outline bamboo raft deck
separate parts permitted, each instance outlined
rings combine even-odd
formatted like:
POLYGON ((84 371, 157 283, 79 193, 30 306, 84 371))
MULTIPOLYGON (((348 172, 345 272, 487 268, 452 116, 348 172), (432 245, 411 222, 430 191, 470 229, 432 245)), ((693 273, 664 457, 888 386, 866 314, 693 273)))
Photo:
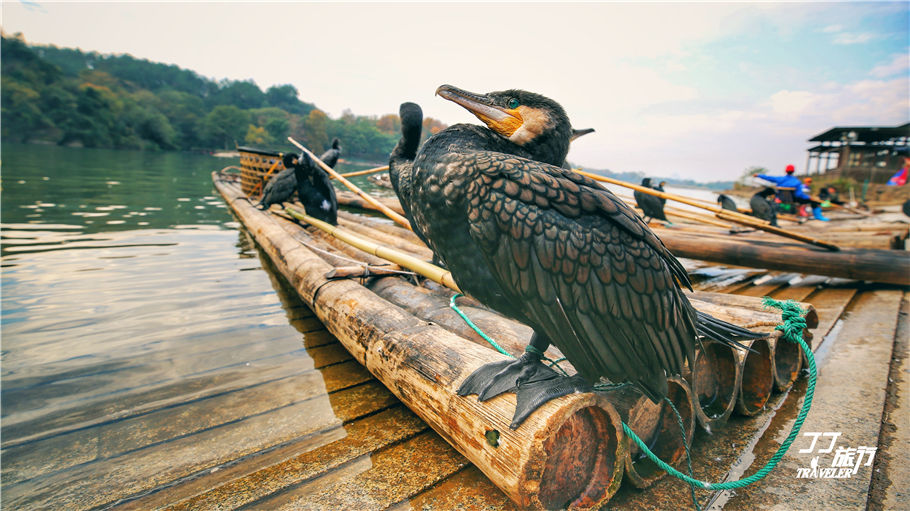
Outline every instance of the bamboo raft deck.
MULTIPOLYGON (((208 351, 204 342, 186 352, 183 363, 201 370, 200 376, 178 386, 138 386, 130 394, 100 399, 87 406, 62 411, 56 416, 3 428, 3 503, 15 509, 239 509, 521 509, 473 464, 398 399, 335 338, 284 277, 286 262, 266 250, 259 253, 298 337, 238 344, 227 360, 208 351)), ((713 501, 716 509, 866 509, 866 505, 896 508, 900 494, 910 485, 900 457, 906 451, 910 391, 899 375, 907 370, 905 359, 910 328, 907 288, 804 274, 720 266, 685 259, 701 297, 735 302, 742 297, 765 296, 811 303, 818 317, 811 342, 818 356, 820 372, 814 405, 803 431, 840 431, 843 445, 878 445, 877 463, 848 480, 796 480, 796 468, 807 466, 811 456, 795 453, 805 444, 799 439, 773 474, 755 486, 735 492, 697 492, 701 506, 713 501)), ((697 426, 692 451, 694 475, 699 479, 717 481, 750 473, 768 459, 790 427, 805 390, 805 377, 788 390, 775 394, 752 416, 733 413, 709 433, 697 426)), ((607 506, 616 509, 690 509, 689 487, 673 478, 663 478, 644 490, 624 482, 607 506)), ((343 226, 400 234, 404 248, 409 238, 389 222, 342 213, 343 226)), ((231 182, 215 181, 240 219, 256 213, 231 182)), ((296 239, 304 229, 274 215, 270 221, 296 239)), ((396 291, 393 279, 377 279, 373 292, 396 291)), ((426 311, 440 314, 437 324, 444 324, 444 308, 426 311)))

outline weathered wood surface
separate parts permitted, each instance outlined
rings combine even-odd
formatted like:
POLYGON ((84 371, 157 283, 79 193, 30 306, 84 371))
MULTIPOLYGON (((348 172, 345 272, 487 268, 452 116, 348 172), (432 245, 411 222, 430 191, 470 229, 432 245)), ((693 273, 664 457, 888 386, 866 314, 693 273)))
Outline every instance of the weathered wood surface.
POLYGON ((480 365, 505 359, 500 355, 417 318, 351 281, 326 281, 323 276, 332 267, 290 237, 278 223, 240 197, 239 190, 216 180, 216 186, 255 238, 302 297, 311 304, 317 316, 357 359, 434 429, 475 464, 512 499, 523 506, 548 507, 568 505, 594 505, 608 501, 621 480, 624 449, 618 415, 605 397, 594 394, 574 394, 546 403, 516 430, 508 428, 514 408, 514 395, 508 394, 480 403, 475 396, 459 397, 455 392, 460 382, 480 365))

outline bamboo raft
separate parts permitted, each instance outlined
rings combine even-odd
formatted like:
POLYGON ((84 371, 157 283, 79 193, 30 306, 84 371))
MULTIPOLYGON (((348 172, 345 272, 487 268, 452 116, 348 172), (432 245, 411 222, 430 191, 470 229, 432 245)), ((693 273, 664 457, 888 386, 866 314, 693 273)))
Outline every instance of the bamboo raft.
MULTIPOLYGON (((521 510, 514 500, 536 496, 542 504, 563 498, 523 474, 536 473, 574 475, 558 467, 578 455, 558 439, 561 433, 596 434, 595 455, 581 453, 596 470, 583 470, 586 479, 555 485, 618 509, 691 509, 688 486, 659 472, 614 433, 613 422, 621 417, 678 467, 684 466, 680 431, 668 409, 620 392, 597 399, 569 396, 529 418, 542 438, 529 439, 526 432, 461 423, 477 417, 507 425, 514 397, 507 395, 481 406, 472 395, 463 403, 447 395, 460 376, 485 361, 503 359, 448 309, 448 289, 402 277, 341 280, 322 285, 328 272, 357 275, 364 268, 349 259, 372 263, 371 273, 397 268, 288 220, 254 210, 234 181, 215 176, 216 185, 242 223, 241 244, 259 244, 263 268, 270 276, 290 322, 300 333, 290 339, 252 339, 232 350, 231 363, 220 369, 203 344, 182 355, 184 365, 213 367, 212 372, 174 388, 141 386, 126 395, 101 396, 88 405, 58 410, 55 415, 3 426, 3 504, 15 509, 460 509, 521 510), (405 350, 432 347, 430 360, 416 359, 405 350), (524 443, 524 458, 500 455, 520 451, 511 443, 524 443), (385 380, 407 374, 411 377, 388 387, 385 380), (607 491, 593 491, 594 481, 608 481, 607 491), (457 357, 458 367, 446 368, 447 357, 457 357), (474 443, 474 450, 460 451, 460 442, 474 443), (459 423, 444 423, 451 414, 459 423)), ((910 392, 898 376, 910 331, 907 289, 811 274, 725 266, 683 259, 697 289, 690 297, 701 308, 713 305, 726 312, 728 321, 770 331, 778 318, 754 306, 759 295, 813 304, 811 339, 821 369, 814 404, 803 431, 840 431, 843 445, 877 445, 882 455, 907 426, 891 395, 910 392)), ((708 345, 686 378, 671 385, 674 402, 685 405, 687 388, 693 399, 689 407, 681 406, 695 477, 704 480, 738 479, 766 462, 788 430, 805 387, 805 378, 789 385, 801 360, 787 355, 772 334, 746 359, 708 345)), ((731 493, 698 491, 699 504, 739 510, 763 507, 789 509, 899 507, 899 490, 910 486, 905 470, 883 455, 851 479, 805 481, 794 477, 797 468, 806 466, 812 457, 795 452, 807 444, 799 439, 776 471, 757 485, 731 493)), ((382 219, 340 212, 340 224, 346 229, 386 240, 389 245, 428 259, 416 236, 382 219)), ((484 331, 518 351, 530 331, 462 297, 460 307, 484 331)))
MULTIPOLYGON (((762 310, 757 299, 741 299, 734 305, 724 304, 712 293, 695 292, 690 297, 697 308, 729 321, 770 334, 751 343, 753 352, 738 353, 710 343, 684 379, 673 380, 671 394, 686 423, 685 442, 666 406, 656 406, 629 388, 613 393, 575 394, 548 403, 514 432, 507 428, 515 397, 507 394, 481 404, 474 397, 460 398, 454 392, 461 380, 481 364, 503 359, 446 306, 452 292, 441 288, 420 286, 396 276, 377 278, 370 283, 327 279, 348 258, 379 269, 388 262, 348 246, 317 230, 307 229, 281 217, 257 211, 237 187, 216 178, 216 186, 258 243, 317 316, 357 360, 519 506, 540 508, 597 507, 609 501, 618 489, 625 471, 632 485, 646 488, 661 478, 661 472, 632 448, 619 429, 619 420, 626 421, 663 456, 678 465, 694 435, 695 420, 710 430, 726 423, 734 409, 744 415, 755 415, 763 409, 775 388, 787 390, 794 384, 802 361, 797 350, 778 350, 773 328, 779 322, 775 315, 762 310), (721 376, 726 370, 731 372, 732 386, 721 376), (729 367, 723 364, 724 356, 733 360, 729 367)), ((380 222, 341 215, 340 226, 425 260, 431 254, 406 230, 380 222)), ((519 354, 530 336, 528 329, 481 307, 465 307, 476 323, 513 354, 519 354)), ((817 316, 807 303, 809 328, 817 326, 817 316)), ((561 357, 554 348, 550 356, 561 357)))

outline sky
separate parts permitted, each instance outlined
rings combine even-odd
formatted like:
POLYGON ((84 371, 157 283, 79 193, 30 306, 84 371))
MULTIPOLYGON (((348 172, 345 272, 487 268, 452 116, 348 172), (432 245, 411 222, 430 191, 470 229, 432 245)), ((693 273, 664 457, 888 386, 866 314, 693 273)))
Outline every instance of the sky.
POLYGON ((568 160, 587 167, 708 181, 737 179, 748 167, 761 166, 779 174, 791 162, 801 171, 806 167, 808 139, 835 126, 894 126, 910 120, 910 2, 805 3, 367 3, 55 2, 2 0, 2 29, 9 34, 21 32, 28 42, 107 53, 127 53, 140 58, 177 65, 213 79, 252 80, 261 87, 292 83, 302 98, 337 118, 346 108, 359 115, 396 114, 401 101, 417 101, 426 114, 449 124, 478 121, 463 108, 433 95, 436 88, 445 82, 477 93, 519 88, 544 94, 562 104, 575 128, 595 128, 596 132, 574 141, 568 160))

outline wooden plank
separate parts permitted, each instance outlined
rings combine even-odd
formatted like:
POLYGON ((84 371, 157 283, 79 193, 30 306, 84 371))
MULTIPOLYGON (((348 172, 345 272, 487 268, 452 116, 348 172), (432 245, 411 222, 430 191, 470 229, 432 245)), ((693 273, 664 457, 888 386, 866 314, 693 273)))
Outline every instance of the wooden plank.
POLYGON ((77 464, 116 456, 175 438, 280 408, 328 392, 333 392, 371 380, 367 372, 345 352, 347 362, 326 367, 321 370, 313 369, 288 377, 251 386, 120 420, 114 420, 100 425, 46 438, 4 450, 4 483, 8 484, 58 471, 77 464))
POLYGON ((378 383, 371 382, 332 394, 320 396, 278 409, 270 413, 257 415, 123 455, 77 466, 37 479, 4 486, 4 505, 15 508, 80 509, 102 506, 136 495, 274 446, 339 425, 395 405, 398 401, 378 383), (302 422, 299 417, 308 417, 302 422))
MULTIPOLYGON (((875 290, 861 293, 850 309, 850 319, 836 338, 827 340, 818 358, 820 369, 812 410, 803 427, 804 432, 838 432, 837 446, 845 447, 877 446, 898 312, 903 292, 899 290, 875 290)), ((818 467, 831 467, 835 453, 825 454, 814 452, 806 454, 798 451, 809 447, 811 438, 802 435, 774 471, 758 487, 738 489, 723 506, 731 510, 786 508, 790 510, 843 509, 865 509, 873 468, 861 466, 850 478, 820 478, 802 479, 795 477, 799 468, 809 468, 814 456, 819 456, 818 467)), ((764 456, 759 456, 756 463, 763 463, 764 456)))
POLYGON ((409 497, 457 472, 468 465, 468 461, 438 436, 429 431, 402 443, 395 445, 354 462, 343 470, 339 470, 318 479, 306 483, 268 499, 262 500, 250 505, 248 509, 278 510, 289 509, 301 510, 350 509, 382 509, 409 497))
POLYGON ((479 471, 475 466, 471 465, 452 475, 436 485, 425 490, 390 508, 389 511, 409 511, 413 510, 428 511, 436 510, 475 509, 489 511, 517 511, 521 509, 514 504, 479 471))
POLYGON ((336 430, 341 433, 335 441, 313 445, 294 442, 283 447, 280 452, 254 456, 239 463, 168 488, 132 502, 121 508, 142 510, 166 506, 171 510, 210 509, 219 508, 223 509, 240 507, 328 473, 351 461, 428 430, 428 426, 404 406, 397 406, 354 421, 336 430))
POLYGON ((141 387, 129 393, 102 397, 92 401, 79 403, 6 427, 3 432, 4 440, 4 449, 56 435, 138 415, 185 402, 200 399, 258 383, 271 381, 299 373, 312 365, 312 359, 308 357, 305 350, 297 350, 287 355, 238 364, 221 371, 169 382, 163 385, 141 387))

